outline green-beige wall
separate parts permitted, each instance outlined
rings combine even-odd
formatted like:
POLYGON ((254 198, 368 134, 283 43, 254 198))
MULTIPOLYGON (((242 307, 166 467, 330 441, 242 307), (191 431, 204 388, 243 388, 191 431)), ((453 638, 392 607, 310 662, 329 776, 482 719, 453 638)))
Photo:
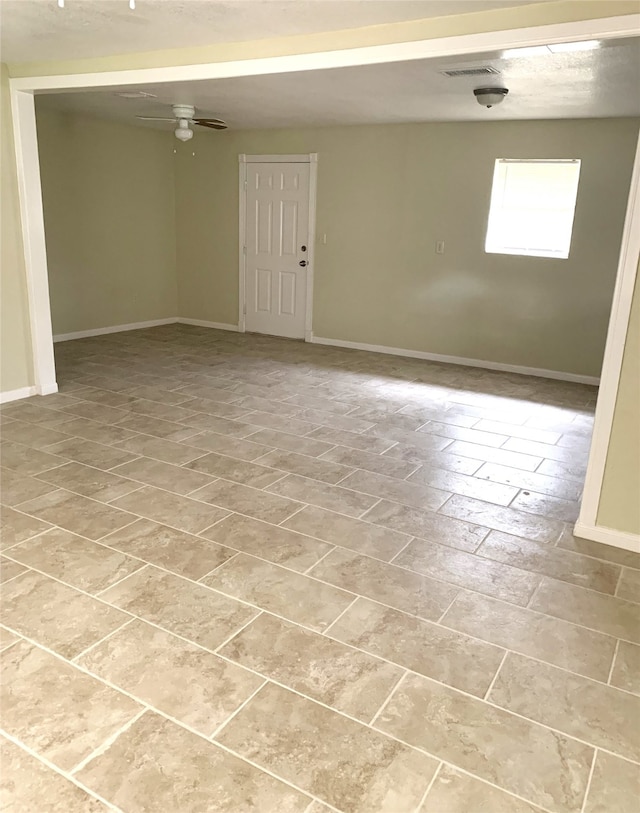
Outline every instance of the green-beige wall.
POLYGON ((238 153, 318 153, 317 234, 328 239, 316 244, 313 328, 315 336, 596 376, 600 371, 638 129, 637 119, 431 124, 337 127, 308 130, 245 131, 200 135, 189 144, 179 146, 176 167, 177 246, 180 316, 236 324, 238 308, 238 153), (485 254, 484 242, 494 162, 496 158, 581 158, 582 165, 571 253, 569 260, 485 254), (435 241, 445 240, 445 255, 435 255, 435 241))
POLYGON ((175 317, 177 300, 173 145, 167 133, 41 109, 36 105, 53 329, 55 335, 97 328, 175 317))

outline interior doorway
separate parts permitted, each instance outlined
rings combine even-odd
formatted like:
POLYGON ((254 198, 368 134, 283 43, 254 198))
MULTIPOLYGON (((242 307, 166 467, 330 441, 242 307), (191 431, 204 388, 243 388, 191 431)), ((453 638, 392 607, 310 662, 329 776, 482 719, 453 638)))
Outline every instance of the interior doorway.
POLYGON ((240 191, 239 234, 240 240, 239 297, 240 305, 239 324, 242 331, 299 339, 308 338, 311 332, 313 287, 313 248, 314 244, 317 155, 240 155, 240 191))

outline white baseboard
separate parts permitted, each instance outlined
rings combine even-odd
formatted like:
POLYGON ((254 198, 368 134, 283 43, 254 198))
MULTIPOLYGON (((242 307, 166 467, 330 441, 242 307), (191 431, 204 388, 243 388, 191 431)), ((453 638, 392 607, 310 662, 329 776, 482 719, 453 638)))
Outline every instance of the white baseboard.
POLYGON ((228 331, 238 332, 240 327, 236 324, 231 324, 214 322, 202 320, 180 317, 173 321, 184 324, 228 331))
POLYGON ((574 536, 638 553, 640 553, 640 535, 632 534, 601 526, 592 526, 577 522, 574 527, 574 536))
POLYGON ((223 330, 237 332, 239 329, 238 325, 200 320, 183 317, 172 317, 168 318, 127 324, 118 325, 54 335, 53 339, 55 343, 96 336, 120 332, 136 330, 177 323, 223 330))
POLYGON ((37 394, 36 387, 34 386, 29 386, 8 391, 0 392, 0 404, 6 403, 30 397, 37 394))
POLYGON ((176 323, 179 320, 175 317, 163 319, 111 326, 56 335, 52 336, 55 343, 78 339, 108 334, 135 330, 176 323))
POLYGON ((421 351, 325 338, 311 335, 310 342, 323 345, 333 346, 419 359, 450 364, 473 367, 525 375, 597 386, 600 379, 596 377, 588 376, 565 372, 528 367, 432 353, 421 351))

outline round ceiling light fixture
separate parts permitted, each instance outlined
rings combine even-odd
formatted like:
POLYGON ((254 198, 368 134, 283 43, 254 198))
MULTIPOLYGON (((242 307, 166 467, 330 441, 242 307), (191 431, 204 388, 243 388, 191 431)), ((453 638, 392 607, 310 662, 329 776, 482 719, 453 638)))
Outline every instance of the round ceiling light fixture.
POLYGON ((486 87, 482 88, 478 88, 473 91, 477 101, 481 105, 490 108, 501 103, 509 92, 507 88, 499 87, 486 87))

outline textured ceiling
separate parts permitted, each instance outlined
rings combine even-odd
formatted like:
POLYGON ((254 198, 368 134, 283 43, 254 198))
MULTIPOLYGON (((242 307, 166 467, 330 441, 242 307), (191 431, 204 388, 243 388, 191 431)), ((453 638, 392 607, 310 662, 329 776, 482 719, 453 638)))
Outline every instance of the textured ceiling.
POLYGON ((373 25, 510 7, 547 0, 136 0, 136 11, 129 10, 128 0, 66 0, 64 9, 58 8, 56 0, 0 0, 0 45, 2 61, 11 63, 108 56, 128 53, 245 41, 300 34, 318 33, 373 25))
MULTIPOLYGON (((195 104, 199 115, 221 117, 234 129, 315 126, 346 124, 415 122, 428 121, 537 119, 640 116, 640 38, 607 41, 598 50, 508 57, 501 52, 458 58, 442 58, 366 66, 196 82, 134 86, 154 94, 158 98, 126 99, 117 96, 116 88, 38 96, 38 108, 55 108, 82 112, 142 126, 172 126, 137 122, 135 115, 170 115, 170 103, 195 104), (505 102, 487 111, 474 100, 473 88, 486 85, 505 86, 510 90, 505 102), (501 72, 487 77, 448 78, 439 73, 443 68, 488 65, 501 72)), ((207 132, 206 137, 216 137, 215 133, 207 132)))

